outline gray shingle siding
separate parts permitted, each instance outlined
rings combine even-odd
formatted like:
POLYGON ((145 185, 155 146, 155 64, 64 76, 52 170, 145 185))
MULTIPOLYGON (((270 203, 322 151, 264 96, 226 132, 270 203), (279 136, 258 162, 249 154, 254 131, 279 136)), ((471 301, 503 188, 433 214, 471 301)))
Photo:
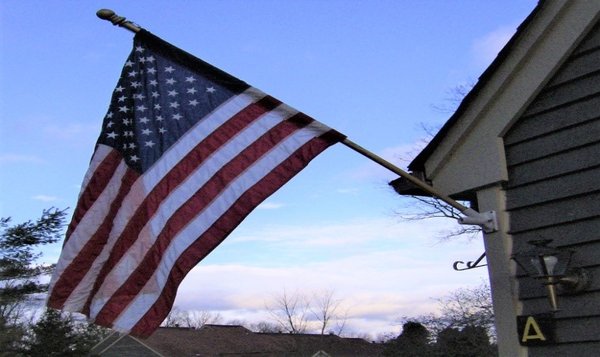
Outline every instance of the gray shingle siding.
MULTIPOLYGON (((513 254, 528 248, 527 241, 540 238, 553 239, 553 245, 574 249, 573 266, 586 268, 593 276, 591 286, 582 294, 559 297, 560 311, 555 314, 558 346, 529 348, 529 356, 595 356, 600 355, 600 27, 596 25, 525 111, 522 116, 507 133, 504 138, 509 176, 506 186, 507 206, 510 216, 510 232, 513 237, 513 254)), ((523 314, 548 312, 550 308, 544 287, 539 283, 527 277, 519 270, 517 274, 520 289, 518 298, 523 302, 523 314)))

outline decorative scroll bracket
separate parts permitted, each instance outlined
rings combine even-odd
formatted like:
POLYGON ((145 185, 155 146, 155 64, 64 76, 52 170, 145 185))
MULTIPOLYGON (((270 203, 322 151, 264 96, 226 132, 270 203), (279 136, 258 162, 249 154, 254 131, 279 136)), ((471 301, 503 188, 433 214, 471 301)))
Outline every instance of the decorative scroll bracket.
POLYGON ((488 265, 486 264, 479 265, 480 262, 485 258, 486 254, 485 251, 477 260, 473 261, 468 261, 465 265, 467 266, 462 268, 458 266, 466 263, 462 262, 464 261, 458 261, 454 262, 453 267, 454 270, 458 271, 462 271, 483 267, 488 265))

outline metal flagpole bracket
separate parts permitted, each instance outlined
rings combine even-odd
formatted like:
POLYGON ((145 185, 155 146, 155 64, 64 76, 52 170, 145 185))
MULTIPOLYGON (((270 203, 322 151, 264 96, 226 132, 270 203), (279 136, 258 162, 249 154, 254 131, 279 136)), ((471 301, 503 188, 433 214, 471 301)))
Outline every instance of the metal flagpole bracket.
POLYGON ((125 19, 125 17, 119 16, 112 10, 108 9, 99 9, 96 14, 99 18, 105 20, 110 21, 113 25, 122 27, 127 29, 135 33, 140 32, 141 28, 132 22, 125 19))
POLYGON ((498 225, 497 216, 495 211, 491 211, 485 212, 480 213, 470 208, 462 212, 465 216, 458 219, 459 224, 466 225, 477 225, 481 227, 485 233, 492 233, 498 231, 498 225))

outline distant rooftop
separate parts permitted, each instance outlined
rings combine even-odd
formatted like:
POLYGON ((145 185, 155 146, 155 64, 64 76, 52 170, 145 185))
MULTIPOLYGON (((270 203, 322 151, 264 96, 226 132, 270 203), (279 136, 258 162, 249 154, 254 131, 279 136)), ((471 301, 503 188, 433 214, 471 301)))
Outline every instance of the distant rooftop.
MULTIPOLYGON (((145 340, 133 339, 128 336, 128 347, 135 340, 139 342, 139 348, 149 348, 165 356, 280 356, 359 356, 382 356, 383 345, 369 342, 359 338, 345 338, 333 335, 271 333, 255 333, 242 326, 236 325, 206 325, 199 329, 168 327, 159 328, 155 333, 145 340)), ((114 348, 119 348, 117 343, 114 348)))

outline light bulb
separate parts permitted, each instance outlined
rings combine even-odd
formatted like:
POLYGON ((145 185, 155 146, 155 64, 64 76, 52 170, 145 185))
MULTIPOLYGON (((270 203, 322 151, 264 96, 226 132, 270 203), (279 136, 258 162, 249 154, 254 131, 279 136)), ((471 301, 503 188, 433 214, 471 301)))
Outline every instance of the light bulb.
POLYGON ((554 270, 558 260, 557 256, 549 255, 543 257, 544 263, 546 267, 547 274, 551 276, 554 275, 554 270))
POLYGON ((536 256, 531 258, 531 262, 537 271, 539 276, 546 276, 546 275, 550 276, 554 275, 554 270, 558 262, 558 258, 553 255, 549 255, 545 256, 536 256))
POLYGON ((544 271, 542 265, 541 265, 539 257, 536 256, 530 259, 531 263, 534 267, 536 270, 538 274, 538 276, 542 276, 544 275, 544 271))

